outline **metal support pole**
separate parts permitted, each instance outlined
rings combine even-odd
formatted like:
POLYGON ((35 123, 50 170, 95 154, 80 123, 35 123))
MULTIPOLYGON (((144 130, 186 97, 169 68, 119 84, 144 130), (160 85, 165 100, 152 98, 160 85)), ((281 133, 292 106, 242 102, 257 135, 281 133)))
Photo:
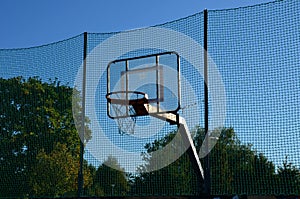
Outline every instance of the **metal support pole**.
POLYGON ((129 73, 128 75, 129 67, 129 62, 127 59, 126 61, 125 64, 126 62, 125 68, 126 66, 125 70, 126 68, 125 79, 125 90, 126 88, 125 92, 126 91, 125 95, 126 99, 126 116, 128 117, 130 115, 129 110, 129 105, 128 107, 129 101, 129 97, 128 93, 129 89, 129 73))
POLYGON ((84 181, 83 176, 83 163, 84 145, 85 126, 85 106, 86 88, 86 67, 87 49, 87 32, 84 32, 84 39, 83 58, 83 70, 82 89, 82 105, 81 120, 80 139, 80 166, 78 176, 78 197, 81 197, 83 190, 84 181))
POLYGON ((159 55, 156 55, 156 96, 157 100, 156 104, 157 108, 157 112, 159 112, 160 106, 159 107, 160 103, 160 99, 161 97, 160 95, 162 82, 158 81, 160 80, 159 77, 159 55))
MULTIPOLYGON (((208 107, 208 52, 207 54, 208 46, 208 37, 208 12, 205 8, 204 13, 204 100, 205 108, 204 106, 205 111, 204 115, 205 123, 205 134, 207 137, 208 133, 208 122, 209 124, 208 117, 209 112, 208 107)), ((210 168, 209 155, 208 153, 204 159, 204 178, 205 190, 206 194, 210 195, 211 190, 210 189, 211 186, 210 181, 210 168)), ((208 152, 209 144, 209 139, 207 139, 206 145, 206 149, 208 152)))

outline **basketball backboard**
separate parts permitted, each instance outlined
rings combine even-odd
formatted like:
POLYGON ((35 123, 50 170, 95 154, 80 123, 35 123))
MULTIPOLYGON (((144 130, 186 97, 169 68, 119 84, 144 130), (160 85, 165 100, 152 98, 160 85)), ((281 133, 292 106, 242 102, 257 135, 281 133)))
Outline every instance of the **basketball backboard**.
POLYGON ((124 59, 114 60, 108 64, 107 73, 107 94, 111 93, 114 99, 120 99, 122 103, 115 104, 114 101, 108 100, 107 111, 109 117, 115 119, 127 117, 132 117, 144 115, 132 108, 132 104, 128 103, 131 101, 146 97, 147 101, 146 103, 156 108, 156 113, 176 113, 180 107, 180 60, 179 55, 175 52, 166 52, 162 53, 124 59))
POLYGON ((183 140, 187 147, 187 152, 190 157, 196 173, 201 179, 205 179, 203 169, 185 119, 176 113, 180 108, 180 62, 179 55, 174 52, 164 52, 166 53, 155 54, 144 56, 117 60, 110 62, 107 69, 107 112, 109 117, 117 120, 120 134, 127 133, 134 134, 135 120, 137 116, 144 116, 149 115, 168 122, 172 125, 176 124, 183 140))

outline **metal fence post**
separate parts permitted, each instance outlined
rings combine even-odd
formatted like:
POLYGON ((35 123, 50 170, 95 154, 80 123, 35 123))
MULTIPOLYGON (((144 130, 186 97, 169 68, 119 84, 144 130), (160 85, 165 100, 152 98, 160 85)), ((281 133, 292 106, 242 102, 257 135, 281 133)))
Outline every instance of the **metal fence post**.
MULTIPOLYGON (((205 131, 205 135, 207 136, 209 132, 208 131, 208 122, 209 124, 208 117, 209 112, 208 107, 208 52, 207 54, 208 46, 208 12, 206 8, 204 11, 204 37, 204 103, 204 107, 205 131)), ((206 194, 210 195, 211 189, 210 191, 211 186, 210 181, 210 165, 209 158, 210 160, 209 152, 204 159, 204 178, 205 190, 206 194)), ((209 144, 209 139, 207 139, 206 144, 206 149, 208 152, 209 144)))
POLYGON ((84 147, 85 127, 85 109, 86 81, 86 67, 87 47, 87 32, 84 32, 84 37, 83 56, 83 70, 82 89, 82 105, 81 120, 80 139, 80 166, 78 176, 78 197, 81 197, 83 190, 84 181, 83 174, 83 161, 84 147))

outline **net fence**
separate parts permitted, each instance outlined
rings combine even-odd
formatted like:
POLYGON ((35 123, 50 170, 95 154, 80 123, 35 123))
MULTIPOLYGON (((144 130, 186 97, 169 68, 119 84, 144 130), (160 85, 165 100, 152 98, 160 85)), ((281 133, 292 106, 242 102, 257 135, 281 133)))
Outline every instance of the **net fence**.
MULTIPOLYGON (((110 61, 172 51, 178 52, 180 59, 180 109, 178 113, 187 123, 203 166, 207 151, 203 146, 208 139, 210 187, 211 194, 216 196, 235 195, 300 195, 300 55, 299 51, 300 35, 299 27, 300 11, 300 4, 298 0, 278 0, 273 2, 244 8, 208 11, 208 78, 207 82, 209 91, 208 106, 208 136, 205 140, 204 53, 204 12, 171 22, 147 28, 123 32, 109 33, 88 33, 86 44, 82 34, 66 40, 42 46, 23 49, 0 49, 0 198, 77 197, 80 163, 83 168, 83 189, 80 195, 84 197, 121 196, 200 196, 205 194, 204 182, 198 179, 188 155, 177 126, 147 115, 134 118, 135 126, 134 134, 119 133, 118 122, 107 116, 107 84, 108 80, 107 67, 110 61), (84 142, 84 161, 80 162, 80 141, 84 142), (87 47, 87 55, 84 61, 84 43, 87 47), (79 136, 83 130, 85 136, 79 136)), ((173 105, 178 99, 172 95, 172 85, 177 84, 177 78, 165 72, 164 79, 170 86, 164 100, 173 105)), ((137 68, 153 62, 146 62, 135 63, 137 68)), ((136 78, 147 78, 136 74, 136 78)), ((175 69, 170 63, 169 68, 175 69)), ((115 76, 120 76, 121 70, 115 76)))
POLYGON ((279 1, 258 6, 222 11, 209 11, 209 53, 221 72, 226 91, 227 105, 225 126, 232 127, 241 143, 239 149, 247 143, 251 144, 251 150, 256 152, 255 156, 250 159, 245 159, 248 149, 241 151, 236 157, 232 157, 226 152, 219 152, 218 157, 222 158, 221 165, 231 168, 225 179, 231 179, 225 183, 212 176, 214 191, 222 193, 231 192, 260 194, 265 193, 281 194, 286 191, 299 195, 299 181, 290 176, 294 167, 299 168, 299 81, 299 27, 296 22, 299 18, 299 1, 279 1))

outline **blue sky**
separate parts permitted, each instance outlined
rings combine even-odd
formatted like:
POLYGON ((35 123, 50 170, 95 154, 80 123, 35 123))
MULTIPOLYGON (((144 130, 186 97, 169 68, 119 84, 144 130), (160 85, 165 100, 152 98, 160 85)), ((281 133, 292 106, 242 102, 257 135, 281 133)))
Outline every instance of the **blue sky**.
POLYGON ((206 8, 210 10, 234 8, 258 4, 273 1, 271 0, 228 0, 224 1, 216 0, 191 0, 187 1, 181 0, 122 0, 90 0, 86 1, 70 0, 1 0, 0 5, 0 22, 1 26, 0 37, 0 48, 14 48, 35 46, 49 43, 65 39, 79 34, 85 31, 90 32, 106 32, 119 31, 133 29, 155 25, 181 18, 201 11, 206 8))

